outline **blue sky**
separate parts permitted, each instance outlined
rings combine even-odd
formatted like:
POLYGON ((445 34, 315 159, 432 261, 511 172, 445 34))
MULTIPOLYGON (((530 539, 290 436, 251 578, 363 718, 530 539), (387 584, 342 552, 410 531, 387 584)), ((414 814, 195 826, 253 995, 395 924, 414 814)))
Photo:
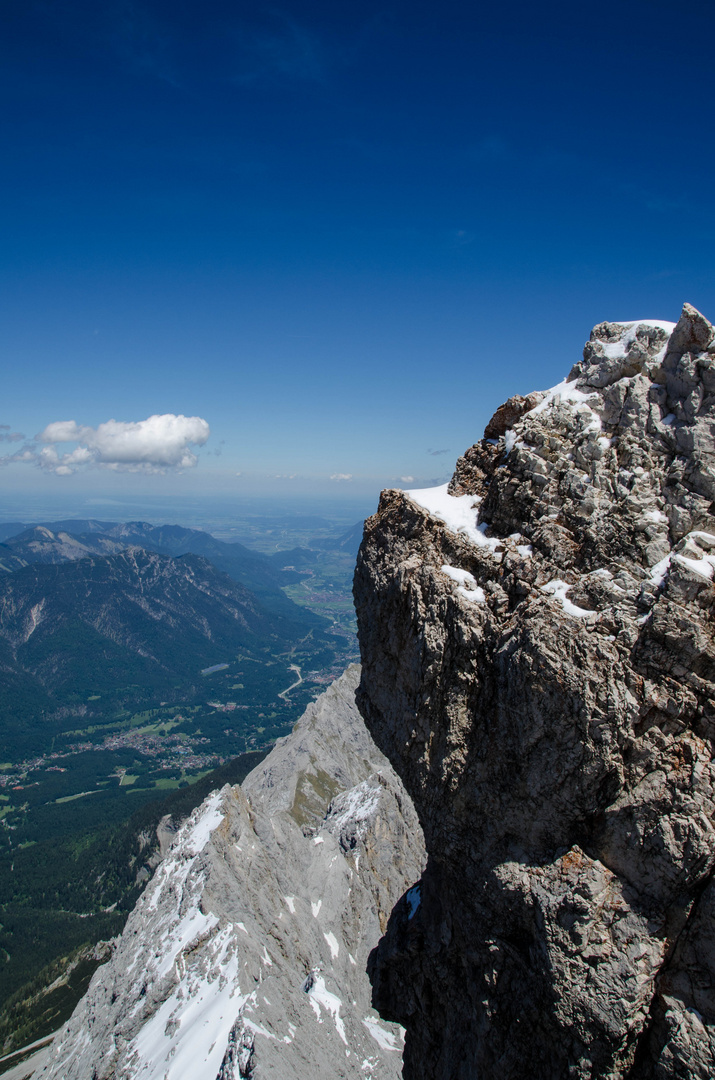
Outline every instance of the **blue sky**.
POLYGON ((380 488, 440 481, 507 396, 557 383, 578 357, 592 325, 604 319, 676 318, 685 299, 713 318, 714 161, 711 53, 715 16, 711 4, 660 0, 492 5, 457 3, 170 3, 135 0, 26 2, 3 7, 0 76, 3 167, 0 173, 0 338, 4 355, 0 455, 0 489, 6 514, 31 495, 78 508, 84 499, 223 498, 301 496, 375 500, 380 488), (186 427, 148 417, 200 418, 186 427))

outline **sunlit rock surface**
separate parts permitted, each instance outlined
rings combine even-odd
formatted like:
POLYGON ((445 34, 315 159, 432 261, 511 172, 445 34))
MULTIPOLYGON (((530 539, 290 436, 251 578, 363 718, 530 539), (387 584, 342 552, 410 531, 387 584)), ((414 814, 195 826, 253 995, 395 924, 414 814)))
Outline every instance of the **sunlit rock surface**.
POLYGON ((451 484, 423 492, 384 491, 377 514, 367 522, 354 585, 364 672, 358 698, 369 728, 404 780, 424 827, 429 859, 424 879, 396 907, 386 936, 370 961, 376 1003, 383 1015, 406 1026, 405 1077, 466 1080, 712 1077, 715 1073, 714 789, 715 663, 713 616, 715 549, 715 349, 712 325, 687 304, 677 325, 653 321, 598 325, 565 382, 547 392, 514 398, 497 412, 484 439, 460 457, 451 484))

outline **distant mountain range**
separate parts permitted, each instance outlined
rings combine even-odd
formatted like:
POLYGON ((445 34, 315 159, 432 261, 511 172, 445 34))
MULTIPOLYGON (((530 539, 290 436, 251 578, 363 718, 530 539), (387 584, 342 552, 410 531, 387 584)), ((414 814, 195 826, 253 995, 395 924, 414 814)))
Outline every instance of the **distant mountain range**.
POLYGON ((298 573, 283 570, 280 564, 296 558, 300 551, 269 558, 237 544, 225 544, 202 532, 174 526, 153 527, 145 523, 120 524, 74 520, 26 529, 0 546, 0 656, 0 728, 16 750, 27 741, 29 750, 36 750, 39 717, 59 724, 61 714, 100 695, 98 709, 140 707, 178 691, 182 699, 196 690, 202 669, 243 651, 263 658, 287 651, 295 641, 311 636, 317 648, 325 648, 328 620, 292 602, 280 589, 281 575, 298 573))
POLYGON ((359 522, 339 536, 312 540, 310 549, 299 547, 267 555, 250 549, 241 543, 220 541, 204 531, 175 525, 154 526, 142 521, 122 523, 85 519, 68 519, 30 526, 20 522, 0 524, 0 574, 11 572, 31 563, 55 563, 71 561, 91 555, 112 555, 131 545, 173 556, 191 553, 201 555, 239 582, 260 595, 278 597, 278 604, 286 611, 285 598, 280 588, 299 579, 298 567, 308 567, 316 561, 316 551, 336 551, 356 555, 362 537, 363 523, 359 522))
POLYGON ((298 583, 332 551, 342 555, 356 553, 362 533, 362 522, 335 538, 315 540, 310 545, 264 555, 237 542, 226 543, 203 531, 175 525, 155 526, 143 521, 123 523, 88 518, 62 520, 28 526, 20 521, 0 526, 0 729, 9 740, 10 754, 38 751, 37 736, 78 726, 68 717, 106 715, 112 710, 144 708, 163 697, 186 701, 196 691, 199 672, 242 649, 263 663, 302 642, 317 669, 330 664, 336 640, 327 634, 332 622, 287 597, 283 587, 298 583))
POLYGON ((275 591, 295 578, 295 572, 283 572, 283 568, 310 556, 307 551, 280 552, 270 556, 251 550, 239 543, 225 543, 202 531, 174 525, 154 526, 142 521, 126 523, 102 522, 89 519, 73 519, 23 528, 5 537, 0 545, 0 571, 11 572, 23 565, 34 563, 57 563, 71 561, 91 555, 112 555, 132 546, 173 556, 191 553, 204 556, 235 579, 255 591, 275 591))

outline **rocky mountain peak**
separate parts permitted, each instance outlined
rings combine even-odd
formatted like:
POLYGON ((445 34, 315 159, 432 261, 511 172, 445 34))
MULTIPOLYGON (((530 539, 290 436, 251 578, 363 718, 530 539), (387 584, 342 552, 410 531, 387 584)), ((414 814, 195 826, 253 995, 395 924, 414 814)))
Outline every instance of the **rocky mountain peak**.
POLYGON ((358 697, 368 727, 405 782, 425 830, 429 858, 416 914, 402 901, 372 962, 375 1000, 384 1015, 407 1026, 405 1076, 439 1078, 686 1077, 714 1074, 715 952, 709 927, 715 907, 715 768, 715 649, 713 641, 715 542, 715 387, 713 326, 687 303, 677 324, 652 320, 598 324, 567 378, 548 391, 510 399, 487 425, 486 437, 464 453, 448 486, 420 491, 384 491, 377 514, 367 522, 354 585, 364 672, 358 697))

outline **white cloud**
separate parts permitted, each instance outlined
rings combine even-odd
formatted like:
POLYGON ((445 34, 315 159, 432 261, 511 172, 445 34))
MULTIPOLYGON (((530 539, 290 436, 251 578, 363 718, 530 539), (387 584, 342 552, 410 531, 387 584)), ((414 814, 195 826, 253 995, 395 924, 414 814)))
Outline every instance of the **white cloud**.
POLYGON ((399 478, 402 482, 407 483, 415 482, 414 481, 415 477, 411 476, 400 476, 399 478))
POLYGON ((69 475, 84 466, 97 466, 118 471, 164 472, 168 469, 182 469, 194 467, 198 460, 191 447, 205 444, 210 434, 209 424, 202 418, 171 414, 152 415, 145 420, 133 422, 110 420, 95 428, 79 425, 74 421, 57 421, 49 424, 35 438, 35 442, 46 444, 38 451, 29 443, 15 454, 0 459, 0 463, 23 462, 34 464, 58 475, 69 475), (65 443, 77 443, 74 449, 59 454, 55 446, 65 443))
POLYGON ((335 473, 330 475, 330 479, 334 481, 351 481, 353 478, 353 474, 335 473))

